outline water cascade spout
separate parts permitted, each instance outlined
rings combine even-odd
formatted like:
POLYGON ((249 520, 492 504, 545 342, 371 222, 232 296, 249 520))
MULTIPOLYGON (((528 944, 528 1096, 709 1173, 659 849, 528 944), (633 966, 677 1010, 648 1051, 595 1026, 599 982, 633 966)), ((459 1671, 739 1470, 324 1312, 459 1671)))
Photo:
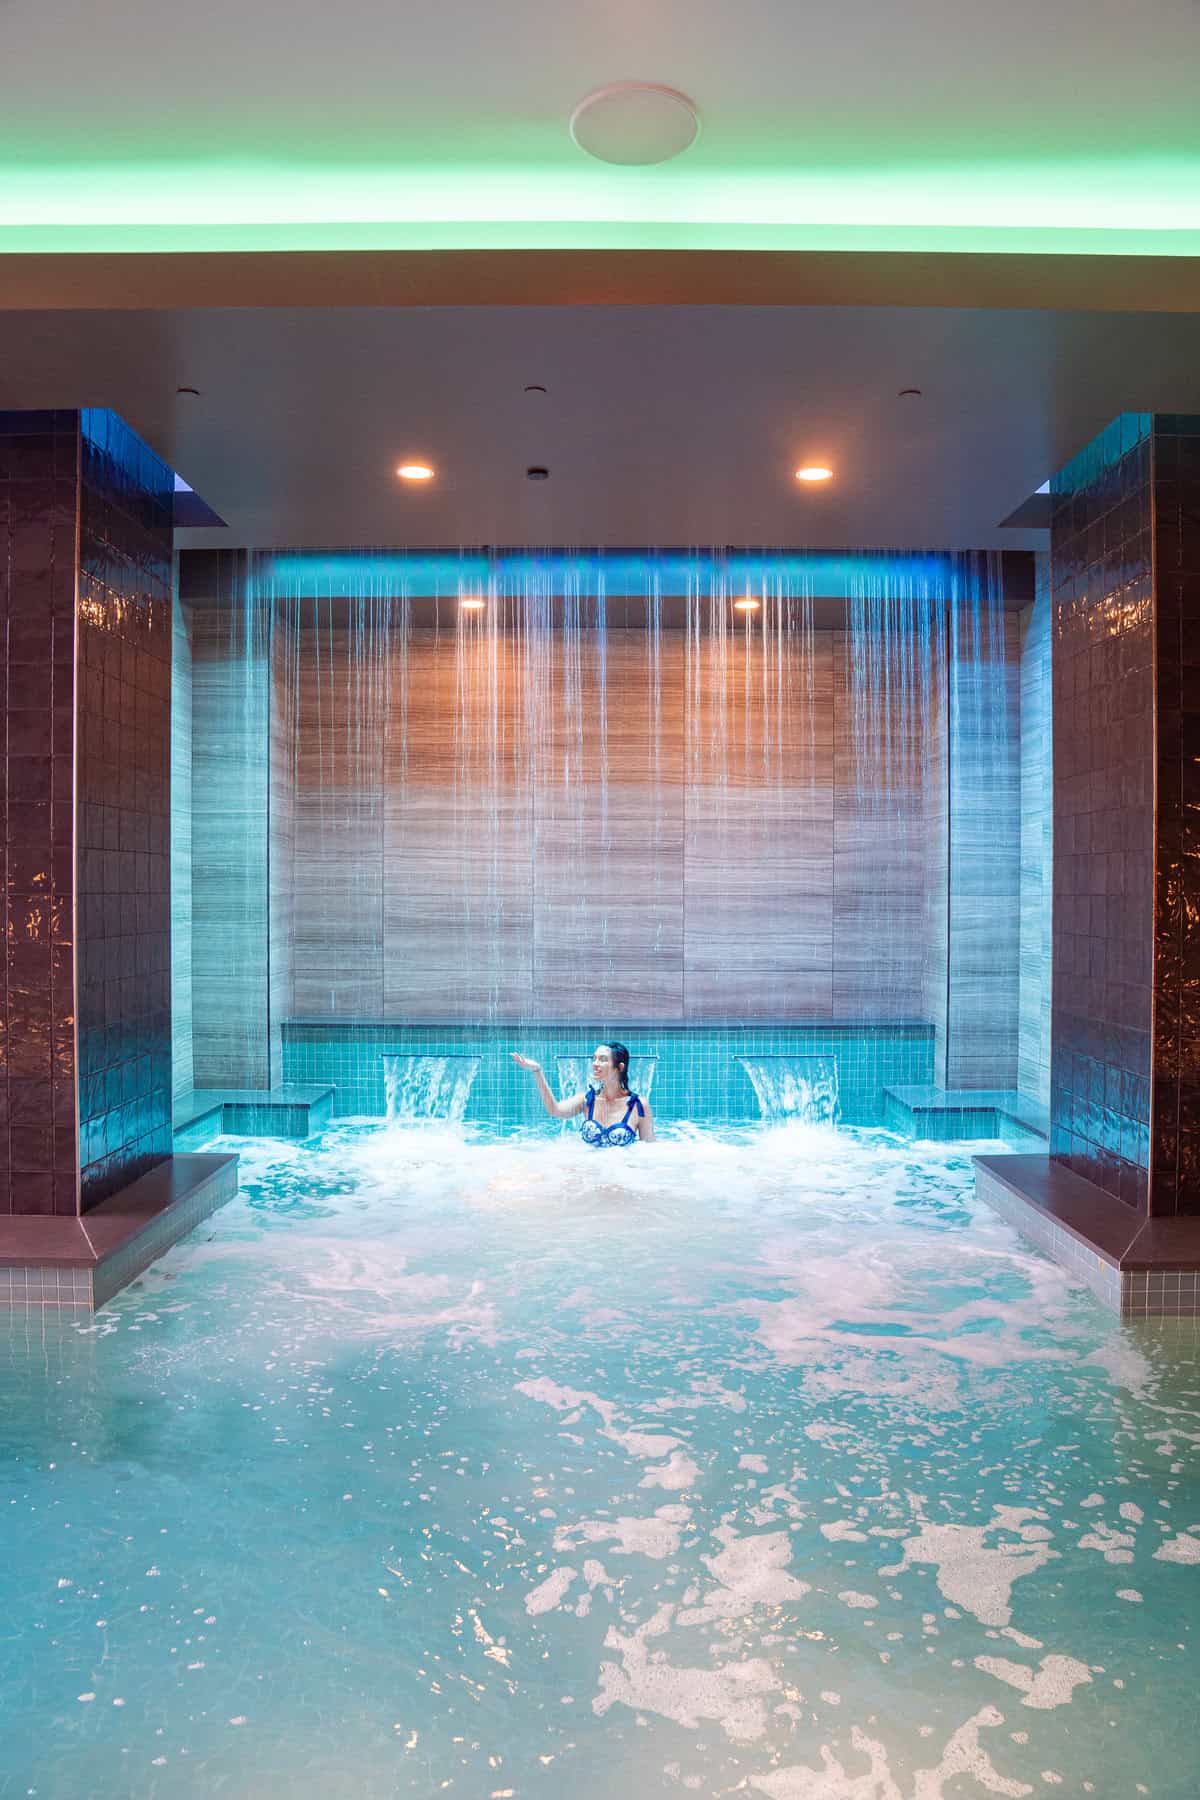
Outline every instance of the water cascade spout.
POLYGON ((738 1057, 753 1086, 764 1121, 770 1123, 794 1121, 810 1124, 836 1124, 839 1112, 837 1059, 827 1055, 776 1055, 752 1058, 738 1057))
POLYGON ((463 1119, 473 1083, 480 1066, 479 1055, 452 1055, 438 1056, 387 1055, 383 1057, 388 1122, 399 1123, 435 1119, 459 1122, 463 1119))

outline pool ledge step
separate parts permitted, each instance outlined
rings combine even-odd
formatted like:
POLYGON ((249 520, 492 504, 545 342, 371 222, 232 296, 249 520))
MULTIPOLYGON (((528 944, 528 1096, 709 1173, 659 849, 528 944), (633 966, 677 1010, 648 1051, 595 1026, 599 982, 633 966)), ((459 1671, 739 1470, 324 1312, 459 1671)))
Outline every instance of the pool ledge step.
POLYGON ((175 1154, 83 1216, 58 1218, 29 1215, 0 1216, 0 1306, 91 1313, 105 1304, 151 1263, 238 1192, 238 1157, 233 1154, 175 1154))
POLYGON ((884 1087, 885 1125, 904 1134, 937 1141, 951 1141, 982 1137, 999 1138, 1031 1153, 1040 1148, 1037 1139, 1048 1139, 1048 1112, 1038 1101, 1013 1089, 944 1089, 931 1084, 907 1085, 884 1087))
POLYGON ((976 1192, 983 1201, 1089 1287, 1097 1297, 1123 1317, 1200 1317, 1200 1216, 1149 1219, 1043 1153, 976 1156, 976 1192))
POLYGON ((273 1089, 195 1089, 176 1096, 174 1107, 174 1141, 177 1152, 196 1147, 218 1135, 269 1136, 303 1140, 326 1126, 332 1117, 334 1085, 286 1084, 273 1089))

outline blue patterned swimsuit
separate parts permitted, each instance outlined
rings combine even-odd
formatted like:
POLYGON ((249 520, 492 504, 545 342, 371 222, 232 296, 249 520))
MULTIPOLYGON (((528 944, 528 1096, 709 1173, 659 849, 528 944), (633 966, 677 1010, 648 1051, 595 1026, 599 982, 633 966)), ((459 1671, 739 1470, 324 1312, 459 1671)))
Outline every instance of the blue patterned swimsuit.
POLYGON ((625 1147, 637 1142, 638 1134, 637 1127, 630 1122, 635 1108, 639 1118, 644 1117, 644 1107, 638 1095, 631 1093, 626 1111, 622 1119, 606 1126, 594 1118, 593 1113, 597 1090, 589 1086, 586 1096, 586 1117, 581 1128, 581 1136, 584 1143, 596 1148, 625 1147))

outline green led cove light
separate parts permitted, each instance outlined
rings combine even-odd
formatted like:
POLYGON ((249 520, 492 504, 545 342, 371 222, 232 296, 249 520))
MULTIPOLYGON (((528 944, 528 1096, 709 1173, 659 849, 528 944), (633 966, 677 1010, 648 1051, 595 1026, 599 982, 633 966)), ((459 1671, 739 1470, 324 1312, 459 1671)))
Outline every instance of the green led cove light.
POLYGON ((715 170, 682 162, 648 169, 512 165, 394 167, 239 159, 70 163, 14 161, 0 169, 0 253, 369 249, 759 249, 1200 255, 1200 153, 1111 158, 1092 156, 836 168, 715 170))

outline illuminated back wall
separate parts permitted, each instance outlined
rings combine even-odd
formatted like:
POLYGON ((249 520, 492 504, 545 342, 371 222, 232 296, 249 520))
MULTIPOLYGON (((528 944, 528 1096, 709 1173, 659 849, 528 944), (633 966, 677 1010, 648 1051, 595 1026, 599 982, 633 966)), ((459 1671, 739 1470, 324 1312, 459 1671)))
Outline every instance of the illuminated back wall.
POLYGON ((998 563, 986 606, 958 558, 833 561, 761 558, 688 571, 638 554, 640 589, 617 559, 602 559, 611 589, 599 605, 596 573, 469 566, 434 593, 428 558, 406 560, 407 586, 376 559, 184 555, 176 681, 190 692, 191 1033, 177 1048, 177 1086, 269 1085, 280 1078, 279 1029, 288 1018, 504 1025, 622 1019, 632 1024, 921 1020, 935 1025, 941 1069, 955 1081, 1016 1086, 1020 1003, 1021 592, 1005 596, 998 563))

